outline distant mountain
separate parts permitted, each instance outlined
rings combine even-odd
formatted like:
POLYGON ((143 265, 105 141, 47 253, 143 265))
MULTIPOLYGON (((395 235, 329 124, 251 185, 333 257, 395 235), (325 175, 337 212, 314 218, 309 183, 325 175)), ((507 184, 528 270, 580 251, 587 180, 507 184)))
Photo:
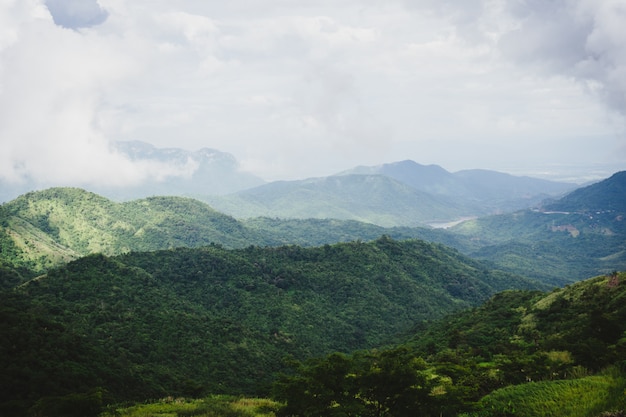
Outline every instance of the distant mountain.
POLYGON ((219 210, 238 218, 248 218, 260 216, 301 219, 308 218, 328 218, 358 220, 386 227, 423 225, 449 222, 468 217, 480 216, 534 206, 546 198, 560 195, 572 189, 574 185, 480 170, 463 171, 453 174, 436 165, 423 166, 411 160, 371 167, 359 167, 332 176, 296 181, 278 181, 224 196, 198 196, 219 210))
POLYGON ((465 205, 470 207, 474 204, 476 214, 481 215, 530 207, 549 197, 560 196, 576 187, 574 184, 551 181, 536 178, 515 176, 495 171, 485 170, 465 170, 452 173, 437 165, 422 165, 410 160, 367 167, 360 167, 340 173, 339 175, 362 174, 372 174, 384 175, 397 180, 414 188, 434 195, 450 197, 463 200, 465 205))
POLYGON ((161 179, 154 179, 134 187, 94 188, 93 191, 112 198, 128 200, 152 196, 176 196, 217 195, 231 193, 263 184, 265 181, 254 175, 240 170, 237 160, 230 154, 213 149, 205 148, 195 151, 189 151, 178 148, 157 148, 150 144, 138 141, 116 142, 116 148, 132 160, 137 162, 146 161, 159 162, 178 169, 187 174, 167 176, 161 179))
POLYGON ((622 171, 614 174, 609 178, 591 185, 577 189, 557 201, 545 205, 544 209, 556 211, 580 212, 604 211, 608 210, 620 213, 626 213, 626 171, 622 171))
POLYGON ((579 280, 585 277, 626 269, 626 172, 619 172, 609 178, 592 185, 578 189, 558 200, 546 203, 539 209, 518 211, 513 213, 486 217, 468 221, 451 228, 450 231, 460 236, 465 236, 475 249, 464 251, 472 256, 490 261, 509 271, 518 272, 524 271, 524 275, 559 285, 579 280))
POLYGON ((296 181, 278 181, 222 197, 204 197, 203 199, 218 210, 238 218, 248 218, 260 216, 303 219, 310 218, 356 220, 386 227, 423 225, 430 222, 443 221, 456 218, 465 212, 463 205, 448 197, 434 195, 416 189, 406 184, 384 175, 338 175, 334 176, 296 181))
MULTIPOLYGON (((90 191, 117 200, 129 200, 154 196, 183 196, 227 194, 264 184, 264 180, 252 174, 241 170, 237 161, 233 155, 213 149, 205 148, 195 151, 189 151, 178 148, 158 148, 148 143, 137 141, 115 142, 115 149, 133 161, 139 163, 159 163, 163 169, 158 178, 151 178, 140 184, 133 186, 115 186, 81 185, 90 191)), ((36 190, 50 188, 49 184, 44 186, 33 179, 26 179, 22 182, 14 184, 0 181, 0 202, 7 202, 25 193, 36 190)), ((70 184, 59 184, 65 186, 70 184)))

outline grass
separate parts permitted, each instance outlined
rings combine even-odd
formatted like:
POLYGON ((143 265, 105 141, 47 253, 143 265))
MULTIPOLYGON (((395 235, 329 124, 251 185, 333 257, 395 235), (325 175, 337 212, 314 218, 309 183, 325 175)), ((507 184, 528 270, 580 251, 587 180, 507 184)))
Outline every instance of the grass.
POLYGON ((220 396, 212 396, 202 399, 167 398, 156 402, 125 407, 112 407, 101 415, 101 417, 274 417, 279 404, 268 399, 235 397, 219 395, 220 396))
POLYGON ((617 410, 623 410, 626 405, 626 377, 615 370, 600 375, 590 376, 578 379, 539 382, 507 387, 496 391, 483 398, 480 402, 481 411, 468 415, 468 417, 502 417, 506 416, 527 417, 592 417, 597 416, 606 411, 617 410))

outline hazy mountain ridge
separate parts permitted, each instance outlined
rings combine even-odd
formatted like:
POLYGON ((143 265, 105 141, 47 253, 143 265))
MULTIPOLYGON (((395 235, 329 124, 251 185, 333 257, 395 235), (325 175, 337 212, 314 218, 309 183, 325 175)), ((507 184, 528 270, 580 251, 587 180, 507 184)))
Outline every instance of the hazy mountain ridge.
POLYGON ((116 148, 134 161, 157 161, 174 168, 178 171, 177 176, 173 174, 161 179, 152 180, 135 187, 118 187, 110 189, 93 190, 114 198, 127 200, 155 196, 190 196, 200 194, 221 195, 264 184, 266 182, 253 174, 241 171, 235 157, 228 153, 209 148, 205 148, 195 151, 188 151, 178 148, 157 148, 143 141, 116 142, 116 148))
POLYGON ((363 221, 387 227, 400 226, 412 226, 451 221, 466 217, 480 216, 534 206, 546 198, 557 196, 572 189, 574 185, 511 175, 485 170, 470 170, 452 174, 437 165, 424 166, 412 161, 404 161, 373 167, 359 167, 332 176, 296 181, 282 181, 264 185, 226 196, 216 197, 199 197, 219 210, 239 218, 247 218, 260 216, 291 218, 337 218, 363 221))
POLYGON ((558 285, 579 280, 589 276, 626 269, 626 177, 626 173, 619 172, 607 179, 576 190, 556 201, 551 201, 539 209, 518 211, 514 213, 486 217, 468 221, 451 228, 451 232, 464 236, 475 244, 475 249, 466 252, 479 259, 488 260, 510 271, 522 271, 529 276, 558 285))
MULTIPOLYGON (((534 210, 525 210, 505 215, 489 216, 465 222, 446 231, 404 227, 387 228, 351 220, 258 218, 238 221, 197 200, 178 197, 158 197, 121 203, 78 189, 52 189, 30 193, 0 207, 2 233, 0 239, 3 249, 0 259, 5 267, 22 269, 26 276, 94 252, 109 254, 186 246, 193 247, 216 243, 235 248, 250 245, 267 245, 296 244, 310 246, 361 239, 371 240, 386 234, 397 239, 420 238, 443 243, 474 257, 492 262, 501 268, 558 286, 593 275, 626 268, 626 226, 621 213, 611 209, 592 214, 580 212, 564 213, 534 210)), ((282 182, 267 184, 284 196, 295 195, 303 205, 310 203, 318 189, 335 189, 334 197, 342 213, 349 212, 340 199, 343 194, 345 200, 358 199, 364 190, 371 190, 376 195, 377 185, 385 189, 392 179, 381 176, 355 175, 308 180, 305 185, 282 182), (355 178, 360 186, 354 194, 349 190, 355 178)), ((622 175, 617 175, 573 193, 582 202, 590 191, 594 207, 612 198, 619 203, 622 175)), ((396 219, 416 200, 405 201, 403 205, 381 214, 375 208, 375 204, 388 205, 394 200, 383 192, 360 216, 375 216, 382 221, 390 221, 389 213, 395 213, 396 219)), ((274 200, 263 190, 257 200, 259 206, 274 200)), ((405 190, 410 187, 393 181, 395 187, 405 190)), ((310 209, 319 208, 313 204, 310 209)))
POLYGON ((575 184, 565 183, 522 176, 516 176, 495 171, 480 169, 464 170, 452 173, 437 165, 422 165, 410 160, 367 167, 359 167, 338 174, 345 175, 353 173, 385 175, 407 184, 416 189, 436 195, 461 198, 480 203, 486 215, 488 210, 497 211, 529 207, 541 201, 549 196, 558 196, 575 188, 575 184))
MULTIPOLYGON (((236 158, 231 154, 214 149, 204 148, 194 151, 190 151, 179 148, 159 148, 143 141, 120 141, 113 144, 114 150, 139 166, 152 165, 156 166, 149 178, 136 185, 121 185, 109 186, 80 183, 80 178, 74 185, 118 201, 123 200, 130 200, 155 196, 182 196, 227 194, 264 184, 264 180, 248 172, 242 171, 236 158)), ((25 177, 19 184, 0 181, 0 201, 7 202, 27 192, 56 187, 48 183, 39 183, 25 177)))
POLYGON ((302 219, 307 218, 330 218, 361 221, 385 227, 402 226, 415 226, 455 218, 463 212, 463 208, 451 198, 434 196, 428 193, 416 190, 403 183, 382 175, 342 175, 295 181, 284 181, 268 184, 227 196, 202 198, 218 210, 240 218, 248 218, 261 216, 302 219))

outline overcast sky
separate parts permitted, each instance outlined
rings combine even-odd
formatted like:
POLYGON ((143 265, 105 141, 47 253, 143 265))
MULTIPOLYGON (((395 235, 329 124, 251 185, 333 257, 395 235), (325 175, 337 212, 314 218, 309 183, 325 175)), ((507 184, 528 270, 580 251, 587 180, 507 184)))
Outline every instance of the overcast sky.
POLYGON ((626 8, 625 0, 301 0, 0 0, 0 179, 6 183, 29 178, 64 185, 135 183, 164 171, 164 167, 131 162, 112 150, 111 143, 122 140, 141 140, 159 147, 212 148, 233 154, 243 168, 269 180, 326 176, 352 167, 410 159, 422 164, 437 164, 452 172, 462 169, 483 168, 518 174, 569 174, 578 166, 578 175, 626 169, 626 8))

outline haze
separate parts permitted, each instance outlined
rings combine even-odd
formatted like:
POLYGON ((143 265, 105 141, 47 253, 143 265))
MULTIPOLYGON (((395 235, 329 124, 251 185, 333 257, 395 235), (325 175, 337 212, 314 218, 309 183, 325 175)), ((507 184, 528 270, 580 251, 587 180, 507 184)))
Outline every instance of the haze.
POLYGON ((268 180, 325 176, 356 166, 411 159, 422 164, 438 164, 450 171, 478 168, 558 179, 584 180, 626 168, 626 4, 621 0, 532 0, 518 1, 490 0, 286 1, 98 0, 3 0, 0 4, 0 184, 7 186, 29 180, 48 185, 137 185, 149 178, 186 174, 155 162, 134 162, 113 150, 115 141, 142 140, 158 147, 211 148, 233 154, 242 168, 268 180))

